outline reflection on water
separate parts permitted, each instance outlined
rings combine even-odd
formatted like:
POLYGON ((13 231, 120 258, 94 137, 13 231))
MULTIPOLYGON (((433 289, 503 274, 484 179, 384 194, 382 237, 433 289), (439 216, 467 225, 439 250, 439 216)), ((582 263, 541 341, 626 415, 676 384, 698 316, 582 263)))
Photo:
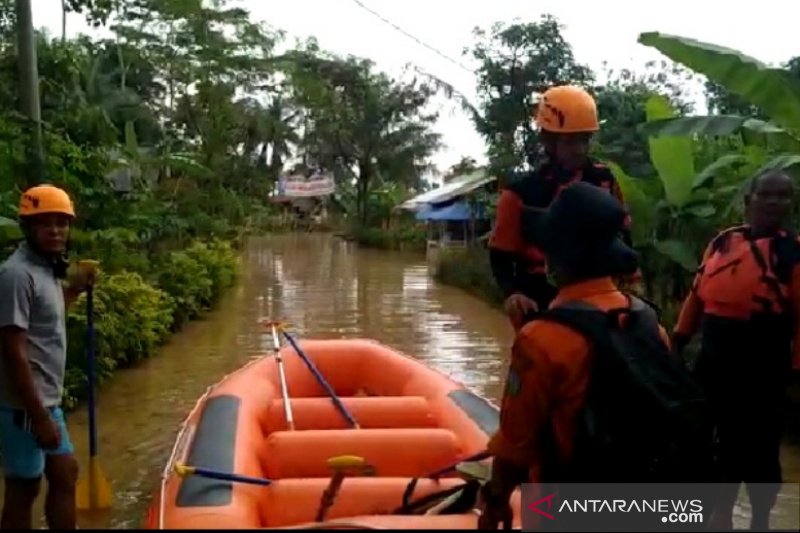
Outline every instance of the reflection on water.
POLYGON ((429 276, 426 263, 417 255, 371 250, 359 250, 351 243, 319 237, 294 236, 283 238, 294 242, 294 247, 252 247, 250 253, 270 257, 257 260, 265 269, 257 275, 265 276, 262 292, 267 313, 288 320, 299 335, 310 337, 344 337, 361 336, 375 338, 397 349, 422 358, 491 398, 497 395, 505 359, 513 330, 504 316, 484 303, 458 289, 437 285, 429 276))
MULTIPOLYGON (((99 393, 99 453, 102 467, 113 485, 115 501, 113 510, 94 516, 80 516, 80 527, 134 528, 140 525, 180 423, 205 389, 249 359, 265 352, 270 346, 267 333, 257 322, 262 316, 284 319, 298 338, 373 338, 422 359, 488 397, 498 400, 513 332, 505 316, 488 305, 458 289, 436 284, 429 276, 425 260, 418 255, 359 249, 352 244, 325 235, 301 234, 252 239, 242 257, 245 265, 242 282, 226 296, 219 309, 201 321, 190 323, 156 357, 120 374, 99 393)), ((68 423, 83 468, 88 452, 86 410, 71 414, 68 423)), ((797 447, 784 450, 787 479, 800 480, 797 447)))

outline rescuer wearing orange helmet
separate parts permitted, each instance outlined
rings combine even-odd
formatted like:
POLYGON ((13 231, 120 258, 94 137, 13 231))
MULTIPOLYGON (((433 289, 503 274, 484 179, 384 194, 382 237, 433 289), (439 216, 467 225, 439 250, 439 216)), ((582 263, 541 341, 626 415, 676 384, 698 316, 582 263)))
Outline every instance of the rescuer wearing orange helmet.
MULTIPOLYGON (((546 276, 544 256, 531 242, 525 222, 525 211, 530 208, 547 208, 559 192, 567 185, 580 180, 605 188, 619 200, 623 200, 618 184, 610 169, 588 157, 591 138, 600 128, 595 100, 588 92, 577 86, 565 85, 550 88, 542 96, 537 106, 534 120, 541 130, 539 134, 547 159, 544 164, 503 189, 497 204, 495 225, 489 243, 491 266, 495 279, 506 297, 504 306, 517 330, 539 309, 546 309, 557 293, 556 288, 550 284, 546 276)), ((630 235, 627 229, 628 219, 623 238, 630 245, 630 235)))
POLYGON ((38 494, 42 473, 48 478, 48 492, 45 512, 49 529, 75 529, 75 488, 78 472, 78 466, 61 407, 66 361, 66 308, 85 288, 93 276, 91 272, 79 271, 72 275, 66 288, 61 283, 67 276, 67 248, 70 226, 75 217, 73 204, 66 191, 51 185, 38 185, 27 190, 22 194, 19 206, 19 220, 25 239, 13 254, 0 265, 0 399, 0 447, 6 486, 0 529, 32 529, 32 507, 38 494))

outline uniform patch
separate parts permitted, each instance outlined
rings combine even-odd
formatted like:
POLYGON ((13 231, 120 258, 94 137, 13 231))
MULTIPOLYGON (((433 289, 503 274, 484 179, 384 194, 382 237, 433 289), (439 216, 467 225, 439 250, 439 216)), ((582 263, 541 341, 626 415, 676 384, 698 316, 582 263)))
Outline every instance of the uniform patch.
POLYGON ((522 387, 520 375, 514 369, 510 369, 508 373, 506 384, 506 394, 510 396, 515 396, 519 394, 522 387))

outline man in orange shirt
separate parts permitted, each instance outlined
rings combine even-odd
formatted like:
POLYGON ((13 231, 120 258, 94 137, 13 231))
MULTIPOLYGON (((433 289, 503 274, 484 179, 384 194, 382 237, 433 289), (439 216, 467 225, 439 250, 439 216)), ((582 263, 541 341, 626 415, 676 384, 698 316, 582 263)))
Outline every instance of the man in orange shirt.
POLYGON ((780 456, 786 388, 793 367, 800 371, 800 242, 789 226, 794 189, 792 178, 782 171, 769 171, 753 179, 745 199, 748 224, 727 229, 715 237, 707 248, 690 293, 683 305, 673 336, 674 351, 679 354, 696 331, 702 331, 702 348, 693 370, 714 406, 718 430, 720 467, 725 481, 732 484, 727 500, 717 513, 715 526, 725 529, 732 528, 732 512, 740 482, 746 483, 752 507, 752 528, 766 530, 782 479, 780 456))
POLYGON ((509 497, 518 484, 579 481, 622 482, 702 479, 710 464, 711 431, 701 412, 697 431, 660 416, 658 394, 667 393, 663 401, 696 402, 701 394, 681 365, 669 355, 669 340, 654 310, 638 299, 623 295, 611 278, 637 269, 637 254, 618 237, 627 215, 622 203, 596 186, 579 182, 566 187, 548 209, 528 218, 537 227, 538 241, 559 290, 548 311, 522 327, 515 340, 500 415, 500 428, 488 444, 493 459, 492 478, 482 492, 483 507, 478 529, 496 529, 499 522, 510 522, 509 497), (602 449, 600 435, 591 435, 585 417, 594 416, 607 435, 614 435, 616 449, 602 449), (643 397, 641 383, 656 373, 668 388, 643 397), (685 437, 679 457, 668 450, 675 439, 685 437), (583 320, 573 321, 579 328, 569 326, 565 318, 580 315, 583 320), (653 458, 663 462, 664 468, 652 467, 653 458), (626 420, 608 419, 609 412, 626 420), (613 392, 603 395, 597 390, 613 392))
MULTIPOLYGON (((540 130, 540 137, 547 159, 543 165, 503 188, 498 200, 495 223, 489 243, 490 262, 495 280, 505 296, 505 309, 517 329, 540 309, 545 310, 558 291, 548 281, 545 272, 543 255, 524 231, 526 225, 523 219, 524 207, 546 208, 566 185, 579 181, 590 183, 608 191, 621 202, 622 194, 616 179, 608 168, 588 156, 591 138, 599 129, 596 103, 591 95, 581 87, 566 85, 551 88, 544 93, 537 107, 535 120, 540 130)), ((629 245, 630 235, 626 227, 620 229, 629 245)))

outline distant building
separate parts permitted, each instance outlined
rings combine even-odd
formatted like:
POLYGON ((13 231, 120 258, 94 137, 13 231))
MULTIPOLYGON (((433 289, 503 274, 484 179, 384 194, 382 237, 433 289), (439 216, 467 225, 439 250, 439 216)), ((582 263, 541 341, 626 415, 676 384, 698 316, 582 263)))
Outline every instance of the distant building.
POLYGON ((273 203, 281 204, 287 208, 287 213, 293 217, 296 222, 309 223, 319 223, 325 221, 328 215, 328 200, 336 191, 334 178, 331 173, 315 172, 308 177, 303 174, 285 175, 280 176, 277 183, 277 189, 269 201, 273 203))
POLYGON ((496 189, 497 177, 491 175, 484 169, 477 169, 452 178, 442 186, 416 196, 403 202, 396 209, 413 211, 417 220, 425 221, 428 229, 427 252, 429 259, 434 259, 438 249, 449 247, 466 247, 474 244, 491 229, 491 215, 485 196, 480 192, 492 192, 496 189))

